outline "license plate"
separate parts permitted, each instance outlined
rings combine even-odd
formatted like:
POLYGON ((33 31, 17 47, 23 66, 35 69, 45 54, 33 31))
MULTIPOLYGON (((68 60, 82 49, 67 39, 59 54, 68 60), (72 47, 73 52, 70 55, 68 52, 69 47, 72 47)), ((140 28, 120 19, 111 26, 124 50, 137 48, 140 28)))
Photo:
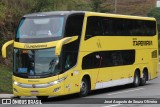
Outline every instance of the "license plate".
POLYGON ((31 94, 36 95, 40 93, 37 91, 30 91, 31 94))

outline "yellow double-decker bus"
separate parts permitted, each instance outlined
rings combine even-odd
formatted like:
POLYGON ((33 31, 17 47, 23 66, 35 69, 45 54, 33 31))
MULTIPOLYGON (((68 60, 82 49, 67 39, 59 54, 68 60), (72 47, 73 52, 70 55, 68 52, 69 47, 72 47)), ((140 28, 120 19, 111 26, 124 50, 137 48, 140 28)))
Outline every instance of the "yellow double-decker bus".
POLYGON ((24 16, 21 20, 14 40, 12 40, 4 44, 2 48, 2 57, 6 57, 6 47, 13 44, 13 92, 15 96, 36 96, 40 99, 48 98, 48 96, 57 96, 75 93, 79 93, 81 96, 85 96, 92 90, 127 84, 131 84, 134 86, 145 85, 146 81, 154 79, 158 76, 158 33, 156 25, 156 21, 154 18, 135 16, 91 12, 77 11, 59 11, 55 12, 48 12, 29 14, 24 16))

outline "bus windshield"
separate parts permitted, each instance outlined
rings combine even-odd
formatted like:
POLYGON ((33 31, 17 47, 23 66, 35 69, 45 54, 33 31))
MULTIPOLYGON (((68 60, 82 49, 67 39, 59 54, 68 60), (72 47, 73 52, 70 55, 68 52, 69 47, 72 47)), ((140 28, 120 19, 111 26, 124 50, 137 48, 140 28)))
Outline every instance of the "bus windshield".
POLYGON ((57 17, 59 16, 55 17, 37 17, 31 18, 33 17, 27 18, 23 18, 20 22, 17 32, 16 37, 16 39, 37 39, 52 38, 61 37, 62 35, 64 19, 65 18, 61 16, 57 17))
POLYGON ((59 74, 61 72, 60 67, 59 61, 59 57, 55 55, 55 48, 49 48, 51 49, 35 50, 26 50, 18 49, 14 49, 14 73, 21 76, 38 76, 42 77, 46 75, 50 75, 50 76, 59 74))

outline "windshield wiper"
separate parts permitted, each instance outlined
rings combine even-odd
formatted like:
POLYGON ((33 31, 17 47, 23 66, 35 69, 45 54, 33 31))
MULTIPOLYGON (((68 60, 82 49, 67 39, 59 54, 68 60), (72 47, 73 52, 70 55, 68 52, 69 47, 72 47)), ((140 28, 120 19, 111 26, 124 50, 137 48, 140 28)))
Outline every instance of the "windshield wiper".
POLYGON ((43 75, 47 74, 45 75, 50 75, 54 76, 60 74, 60 72, 57 72, 53 74, 54 73, 48 72, 43 72, 40 74, 45 74, 43 75))
POLYGON ((56 65, 58 65, 59 61, 58 57, 53 59, 52 59, 49 65, 49 67, 48 72, 49 72, 53 73, 55 69, 56 65))
POLYGON ((42 74, 51 74, 51 72, 41 72, 43 73, 39 73, 42 74))

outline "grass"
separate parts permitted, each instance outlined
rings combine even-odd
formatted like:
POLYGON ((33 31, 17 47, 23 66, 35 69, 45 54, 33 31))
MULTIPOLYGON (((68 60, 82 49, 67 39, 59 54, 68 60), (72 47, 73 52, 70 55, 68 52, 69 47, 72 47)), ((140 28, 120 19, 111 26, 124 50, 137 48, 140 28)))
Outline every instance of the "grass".
POLYGON ((1 65, 0 66, 0 94, 3 93, 12 93, 12 69, 10 68, 5 67, 7 66, 1 65))

